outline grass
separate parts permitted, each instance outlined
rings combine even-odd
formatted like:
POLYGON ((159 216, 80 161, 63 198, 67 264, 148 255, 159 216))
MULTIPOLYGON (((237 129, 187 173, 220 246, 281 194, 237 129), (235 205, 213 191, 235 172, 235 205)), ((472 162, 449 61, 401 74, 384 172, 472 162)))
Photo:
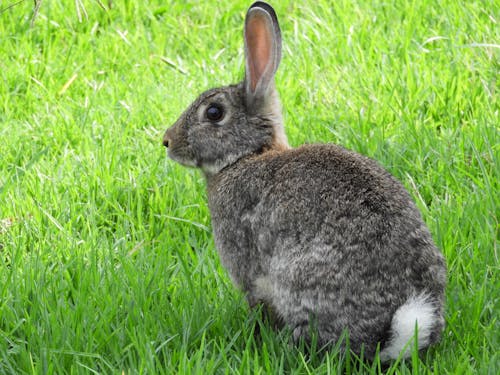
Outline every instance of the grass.
POLYGON ((284 36, 284 52, 277 83, 284 107, 287 132, 291 143, 336 142, 376 159, 402 181, 414 197, 448 263, 447 325, 442 342, 427 352, 383 370, 377 360, 372 365, 333 350, 324 356, 289 347, 287 333, 274 333, 246 305, 243 297, 232 285, 219 263, 213 243, 202 174, 167 161, 161 142, 163 132, 203 89, 240 80, 243 72, 242 23, 248 2, 189 1, 108 2, 43 0, 34 25, 30 27, 33 2, 0 2, 0 36, 0 373, 252 373, 328 374, 333 373, 382 373, 495 374, 500 371, 498 223, 499 211, 499 145, 500 7, 496 1, 400 1, 394 4, 380 1, 280 1, 276 6, 284 36), (261 329, 261 339, 254 339, 254 330, 261 329))

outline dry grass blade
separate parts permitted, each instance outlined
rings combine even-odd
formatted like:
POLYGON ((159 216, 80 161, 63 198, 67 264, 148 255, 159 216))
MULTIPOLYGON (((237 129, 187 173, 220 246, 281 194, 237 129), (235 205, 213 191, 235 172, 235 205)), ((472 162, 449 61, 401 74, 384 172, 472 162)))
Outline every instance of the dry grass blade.
POLYGON ((38 15, 40 9, 41 3, 42 5, 42 0, 34 0, 34 6, 33 15, 30 24, 32 28, 34 25, 34 23, 38 15))

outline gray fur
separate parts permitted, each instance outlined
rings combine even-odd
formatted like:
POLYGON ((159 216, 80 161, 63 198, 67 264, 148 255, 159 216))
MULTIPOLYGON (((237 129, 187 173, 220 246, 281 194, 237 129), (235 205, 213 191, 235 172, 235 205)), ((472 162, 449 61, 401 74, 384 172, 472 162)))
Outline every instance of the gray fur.
MULTIPOLYGON (((335 145, 311 145, 290 149, 284 133, 278 96, 272 79, 261 101, 247 101, 249 93, 246 83, 210 90, 202 94, 166 133, 164 139, 170 157, 184 165, 201 167, 206 177, 208 196, 215 241, 222 263, 235 283, 246 293, 250 305, 265 304, 292 330, 294 339, 309 338, 310 328, 315 327, 320 345, 337 341, 346 329, 349 335, 351 349, 359 354, 363 347, 366 357, 373 357, 380 342, 381 347, 394 336, 390 325, 397 309, 414 296, 426 295, 435 309, 435 319, 427 345, 438 341, 444 325, 443 311, 446 270, 444 258, 434 244, 430 234, 410 196, 399 182, 373 160, 335 145), (225 109, 225 117, 217 123, 208 121, 204 110, 212 103, 217 103, 225 109)), ((275 32, 274 38, 279 36, 279 28, 275 14, 268 17, 275 32)))

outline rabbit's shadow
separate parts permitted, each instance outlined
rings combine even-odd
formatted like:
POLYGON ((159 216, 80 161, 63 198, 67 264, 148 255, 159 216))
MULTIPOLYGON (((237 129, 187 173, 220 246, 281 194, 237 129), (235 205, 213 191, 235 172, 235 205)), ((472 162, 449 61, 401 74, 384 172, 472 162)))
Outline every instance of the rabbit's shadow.
POLYGON ((248 322, 252 329, 254 342, 257 349, 261 350, 265 347, 269 351, 273 351, 278 354, 282 353, 286 360, 283 364, 289 364, 291 370, 295 361, 302 361, 312 368, 319 367, 327 361, 335 365, 338 373, 349 373, 355 369, 362 372, 369 371, 380 374, 387 373, 395 364, 397 367, 397 361, 381 362, 377 356, 371 359, 364 356, 363 352, 359 355, 349 350, 349 336, 347 330, 337 341, 320 346, 318 343, 314 325, 310 326, 309 339, 300 338, 294 341, 293 332, 276 313, 272 308, 265 304, 259 304, 251 308, 248 322))

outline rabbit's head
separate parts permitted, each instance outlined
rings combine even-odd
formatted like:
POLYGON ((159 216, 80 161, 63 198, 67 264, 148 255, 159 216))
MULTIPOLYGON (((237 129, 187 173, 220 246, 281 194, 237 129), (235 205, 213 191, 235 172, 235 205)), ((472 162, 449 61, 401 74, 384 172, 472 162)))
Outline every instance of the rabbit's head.
POLYGON ((274 77, 281 58, 281 35, 275 11, 267 4, 262 2, 256 2, 249 9, 246 16, 244 37, 245 43, 245 79, 239 84, 209 90, 200 95, 164 135, 163 143, 168 149, 168 155, 174 160, 184 165, 201 168, 206 174, 211 175, 232 164, 242 157, 272 149, 284 149, 289 148, 283 127, 280 102, 274 83, 274 77))

